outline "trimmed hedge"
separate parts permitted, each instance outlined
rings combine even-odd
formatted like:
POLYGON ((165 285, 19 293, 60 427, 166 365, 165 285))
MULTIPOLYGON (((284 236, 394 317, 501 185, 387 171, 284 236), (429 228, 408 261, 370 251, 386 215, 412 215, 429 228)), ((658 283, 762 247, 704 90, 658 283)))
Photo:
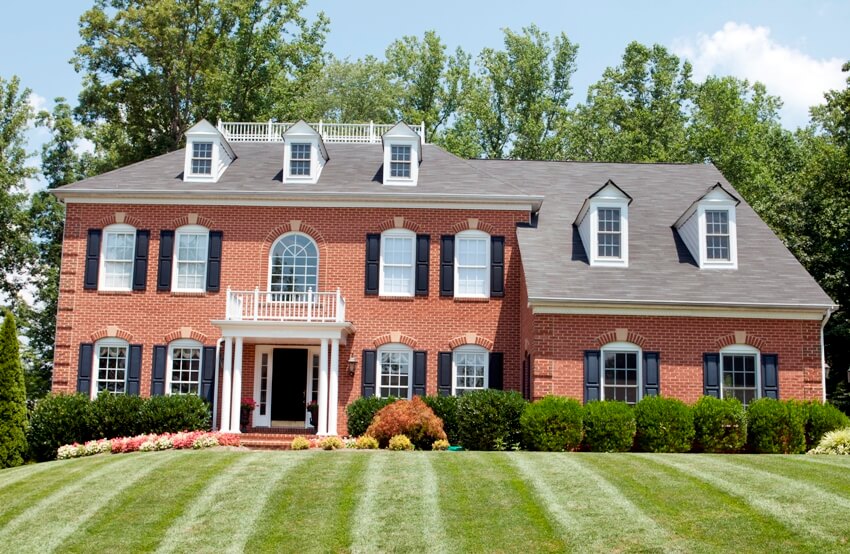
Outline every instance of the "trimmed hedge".
POLYGON ((211 428, 211 411, 207 403, 197 395, 186 395, 157 396, 146 399, 141 415, 141 426, 144 428, 142 432, 162 434, 163 433, 173 433, 185 430, 205 430, 211 428))
POLYGON ((518 447, 521 442, 521 432, 520 419, 527 403, 519 392, 488 389, 466 393, 459 398, 457 411, 458 423, 458 441, 465 448, 471 450, 504 450, 518 447))
POLYGON ((382 408, 390 404, 397 399, 393 397, 386 398, 372 397, 360 397, 348 405, 346 409, 347 417, 347 427, 349 436, 356 437, 365 434, 375 414, 382 408))
POLYGON ((547 396, 539 400, 527 405, 520 419, 524 447, 530 450, 555 452, 576 450, 580 446, 583 435, 582 406, 577 400, 558 396, 547 396))
POLYGON ((839 429, 850 427, 850 419, 835 406, 829 403, 824 404, 818 401, 810 401, 803 404, 806 415, 805 431, 806 441, 806 448, 811 449, 818 445, 821 439, 825 433, 839 429))
POLYGON ((646 396, 635 405, 636 431, 636 438, 635 443, 638 450, 646 452, 690 452, 695 432, 692 409, 681 401, 676 399, 657 396, 646 396))
POLYGON ((623 402, 615 401, 593 401, 585 405, 583 418, 584 428, 584 438, 583 445, 585 449, 595 452, 625 452, 633 448, 636 431, 635 411, 633 407, 623 402))
POLYGON ((741 451, 745 447, 747 440, 747 417, 745 408, 739 400, 735 398, 720 399, 710 396, 702 396, 693 407, 693 413, 695 432, 694 444, 695 450, 712 453, 733 453, 741 451))
POLYGON ((92 422, 91 402, 88 396, 80 394, 66 395, 62 394, 56 395, 51 394, 37 401, 30 418, 30 424, 28 430, 28 439, 31 458, 37 461, 45 461, 55 459, 59 447, 67 444, 88 442, 94 438, 96 425, 92 422))
POLYGON ((769 398, 761 398, 750 403, 747 408, 748 428, 748 448, 752 451, 758 453, 772 453, 793 454, 805 452, 806 443, 805 427, 806 419, 806 412, 802 403, 793 401, 780 401, 769 398))
MULTIPOLYGON (((158 434, 166 431, 162 430, 147 429, 143 420, 143 416, 146 400, 138 396, 110 394, 100 394, 90 405, 92 421, 94 425, 93 438, 132 437, 153 432, 158 434)), ((185 428, 175 430, 189 430, 185 428)))
POLYGON ((421 398, 443 422, 443 428, 450 444, 454 444, 458 442, 458 418, 457 414, 459 397, 453 396, 426 396, 421 398))

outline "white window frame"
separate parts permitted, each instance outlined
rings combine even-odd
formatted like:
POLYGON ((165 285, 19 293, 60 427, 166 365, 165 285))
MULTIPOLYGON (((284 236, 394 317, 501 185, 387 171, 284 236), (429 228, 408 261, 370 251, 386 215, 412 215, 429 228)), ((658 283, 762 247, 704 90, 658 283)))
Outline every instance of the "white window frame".
POLYGON ((468 392, 479 390, 485 390, 489 388, 489 356, 490 352, 486 349, 477 345, 465 345, 455 348, 452 352, 452 395, 456 396, 458 392, 457 379, 458 375, 457 368, 457 354, 483 354, 484 358, 484 362, 483 366, 484 370, 483 389, 476 388, 462 387, 461 390, 468 392))
POLYGON ((135 249, 136 237, 136 228, 127 224, 115 224, 105 227, 102 231, 101 249, 99 262, 98 283, 98 290, 107 291, 131 291, 133 282, 134 272, 135 249), (106 284, 106 259, 108 236, 118 234, 133 234, 133 253, 129 259, 130 269, 130 275, 129 282, 126 287, 108 287, 106 284))
POLYGON ((403 344, 397 343, 393 343, 380 346, 377 351, 376 370, 376 397, 382 397, 382 389, 384 389, 382 382, 383 367, 382 360, 382 354, 387 353, 406 353, 408 357, 407 388, 407 393, 406 397, 397 397, 410 399, 412 395, 413 363, 413 349, 403 344))
MULTIPOLYGON (((180 348, 197 348, 199 352, 198 378, 196 383, 197 387, 197 395, 201 394, 201 383, 203 372, 203 344, 198 341, 191 339, 178 339, 171 342, 168 346, 165 391, 165 395, 180 394, 191 394, 189 393, 173 393, 172 391, 174 350, 180 348)), ((180 382, 185 384, 185 381, 180 382)))
POLYGON ((287 169, 290 178, 301 179, 312 179, 313 168, 314 148, 312 142, 308 141, 303 142, 293 142, 289 144, 289 157, 287 169), (307 174, 293 173, 292 168, 292 162, 304 162, 307 162, 307 174), (307 147, 308 158, 295 158, 293 154, 293 149, 296 147, 307 147))
POLYGON ((605 381, 605 354, 614 352, 617 353, 636 353, 636 395, 635 404, 641 400, 643 396, 643 353, 641 348, 634 343, 626 342, 613 342, 605 345, 600 349, 600 400, 606 400, 605 395, 606 382, 605 381))
POLYGON ((697 219, 699 238, 699 259, 701 268, 716 269, 738 269, 736 210, 733 202, 725 200, 709 200, 700 204, 697 210, 697 219), (707 221, 706 212, 717 212, 722 210, 727 212, 729 242, 729 260, 709 259, 707 255, 707 221))
POLYGON ((188 166, 189 175, 194 178, 211 179, 215 178, 216 152, 216 148, 215 141, 211 140, 193 140, 186 147, 190 148, 188 166), (208 173, 194 171, 193 166, 195 160, 209 160, 210 164, 210 172, 208 173), (210 157, 201 157, 195 156, 195 145, 209 145, 210 153, 210 157))
MULTIPOLYGON (((414 296, 415 286, 416 252, 416 236, 414 232, 406 229, 390 229, 382 233, 381 238, 379 277, 379 296, 402 297, 410 297, 414 296), (409 262, 409 283, 408 290, 403 292, 389 292, 385 290, 385 264, 386 242, 387 237, 395 239, 402 238, 410 240, 411 252, 409 262)), ((396 263, 389 266, 392 267, 399 267, 396 263)))
MULTIPOLYGON (((175 292, 205 292, 206 288, 209 241, 209 229, 199 225, 188 225, 177 228, 175 232, 174 248, 173 253, 172 288, 171 290, 175 292), (203 271, 202 284, 200 288, 182 288, 178 286, 179 280, 180 269, 179 251, 180 237, 186 235, 205 235, 206 252, 203 261, 203 271)), ((202 263, 193 261, 185 263, 202 263)))
MULTIPOLYGON (((100 376, 100 348, 121 347, 125 348, 124 369, 124 391, 120 393, 112 392, 110 394, 127 394, 127 376, 129 369, 129 354, 130 346, 127 341, 114 337, 110 337, 99 340, 94 344, 92 366, 92 384, 90 394, 90 399, 95 399, 98 395, 101 381, 100 376)), ((118 381, 108 381, 112 383, 118 381)))
POLYGON ((755 357, 754 365, 755 375, 755 395, 753 401, 762 397, 761 354, 757 348, 747 345, 730 345, 719 350, 719 370, 720 398, 724 399, 724 355, 746 355, 755 357))
MULTIPOLYGON (((279 292, 272 289, 273 254, 275 249, 280 242, 289 236, 296 235, 303 237, 310 241, 315 249, 316 253, 316 284, 312 288, 314 293, 319 292, 320 253, 317 242, 307 234, 299 232, 288 232, 277 238, 273 243, 269 251, 268 262, 268 291, 273 292, 279 292)), ((295 291, 292 295, 298 294, 303 291, 295 291)), ((272 293, 271 299, 273 302, 275 298, 272 293)), ((306 289, 303 293, 307 293, 306 289)))
POLYGON ((482 231, 474 230, 467 230, 456 234, 454 238, 454 296, 458 298, 488 298, 490 294, 491 252, 491 239, 490 235, 482 231), (483 269, 484 273, 484 291, 481 293, 472 294, 460 292, 460 277, 461 261, 459 255, 460 251, 459 244, 463 240, 483 240, 485 243, 485 265, 483 269))
POLYGON ((628 199, 623 199, 601 199, 592 202, 592 207, 589 214, 590 219, 591 239, 589 258, 591 265, 598 266, 608 266, 621 267, 628 266, 629 252, 628 199), (599 210, 618 209, 620 213, 620 257, 599 256, 599 210))
POLYGON ((385 141, 384 148, 383 184, 387 186, 416 186, 418 179, 418 175, 421 146, 418 144, 418 135, 416 138, 398 137, 394 137, 385 141), (392 147, 410 147, 410 177, 394 177, 391 175, 392 159, 392 147))

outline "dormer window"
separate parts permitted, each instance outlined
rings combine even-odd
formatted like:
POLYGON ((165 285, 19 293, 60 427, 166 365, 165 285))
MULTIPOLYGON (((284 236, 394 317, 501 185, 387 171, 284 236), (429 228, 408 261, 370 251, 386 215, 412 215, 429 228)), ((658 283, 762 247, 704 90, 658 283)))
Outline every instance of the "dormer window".
POLYGON ((310 176, 311 172, 311 144, 307 143, 294 143, 290 145, 290 176, 310 176))
POLYGON ((730 261, 730 250, 729 245, 730 241, 729 228, 729 212, 725 210, 705 210, 705 217, 706 256, 708 260, 713 260, 730 261))
POLYGON ((736 206, 741 202, 718 183, 712 187, 689 207, 675 223, 674 227, 701 269, 717 268, 722 269, 737 269, 736 206))
POLYGON ((232 162, 236 159, 236 155, 222 133, 215 127, 204 119, 185 132, 186 142, 183 180, 187 182, 217 182, 232 162))
POLYGON ((213 142, 193 142, 192 147, 191 174, 195 175, 212 175, 213 142))
POLYGON ((321 136, 313 127, 303 121, 299 121, 288 128, 282 135, 285 144, 283 164, 283 182, 287 184, 317 184, 322 170, 329 157, 321 136))
POLYGON ((390 175, 393 178, 409 179, 411 176, 411 146, 407 145, 391 145, 391 152, 390 175))
POLYGON ((382 139, 384 150, 383 172, 383 185, 408 186, 417 186, 419 164, 422 159, 422 147, 421 136, 402 121, 382 135, 382 139))
POLYGON ((598 257, 602 258, 621 259, 621 240, 622 236, 621 225, 621 212, 620 208, 598 208, 597 212, 598 228, 597 234, 598 252, 598 257))
POLYGON ((628 208, 633 199, 610 180, 585 200, 574 223, 577 227, 591 266, 628 266, 628 208))

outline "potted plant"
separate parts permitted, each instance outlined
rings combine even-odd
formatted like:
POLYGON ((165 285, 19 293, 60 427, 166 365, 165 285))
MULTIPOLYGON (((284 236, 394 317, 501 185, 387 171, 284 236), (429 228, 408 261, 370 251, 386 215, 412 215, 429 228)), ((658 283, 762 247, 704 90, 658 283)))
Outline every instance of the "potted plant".
POLYGON ((318 427, 318 405, 317 401, 313 400, 307 404, 307 410, 309 411, 311 420, 310 422, 313 427, 318 427))
POLYGON ((249 397, 243 397, 241 401, 241 406, 240 429, 242 432, 246 432, 248 427, 250 423, 250 416, 252 412, 256 407, 256 403, 254 399, 249 397))

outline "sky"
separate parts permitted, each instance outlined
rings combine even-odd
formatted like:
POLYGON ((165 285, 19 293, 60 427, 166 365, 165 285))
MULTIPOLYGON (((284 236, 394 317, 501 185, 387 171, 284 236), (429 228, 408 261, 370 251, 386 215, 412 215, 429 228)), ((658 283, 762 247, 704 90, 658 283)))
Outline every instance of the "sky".
MULTIPOLYGON (((618 65, 627 44, 634 40, 647 44, 660 44, 692 62, 697 81, 711 74, 734 76, 764 83, 769 93, 780 96, 785 103, 781 113, 783 124, 790 129, 807 123, 809 106, 822 102, 824 91, 844 88, 846 75, 841 72, 841 64, 850 59, 850 43, 846 31, 850 18, 850 1, 774 1, 720 0, 695 2, 660 0, 650 2, 598 0, 591 1, 459 1, 431 0, 403 3, 381 0, 310 0, 304 14, 312 19, 321 10, 331 19, 325 50, 340 58, 356 59, 367 55, 382 56, 390 42, 404 35, 420 35, 434 29, 451 51, 458 47, 476 55, 483 47, 502 48, 503 28, 518 30, 532 23, 553 35, 563 32, 579 47, 576 73, 572 80, 575 102, 585 101, 588 86, 597 81, 606 67, 618 65)), ((93 0, 5 1, 0 26, 0 77, 20 76, 23 86, 32 89, 31 104, 37 109, 50 109, 56 96, 75 99, 81 90, 81 78, 69 62, 79 41, 78 24, 80 15, 93 4, 93 0)), ((45 129, 29 131, 29 148, 35 152, 48 137, 45 129)), ((38 181, 30 181, 29 189, 40 187, 38 181)))

